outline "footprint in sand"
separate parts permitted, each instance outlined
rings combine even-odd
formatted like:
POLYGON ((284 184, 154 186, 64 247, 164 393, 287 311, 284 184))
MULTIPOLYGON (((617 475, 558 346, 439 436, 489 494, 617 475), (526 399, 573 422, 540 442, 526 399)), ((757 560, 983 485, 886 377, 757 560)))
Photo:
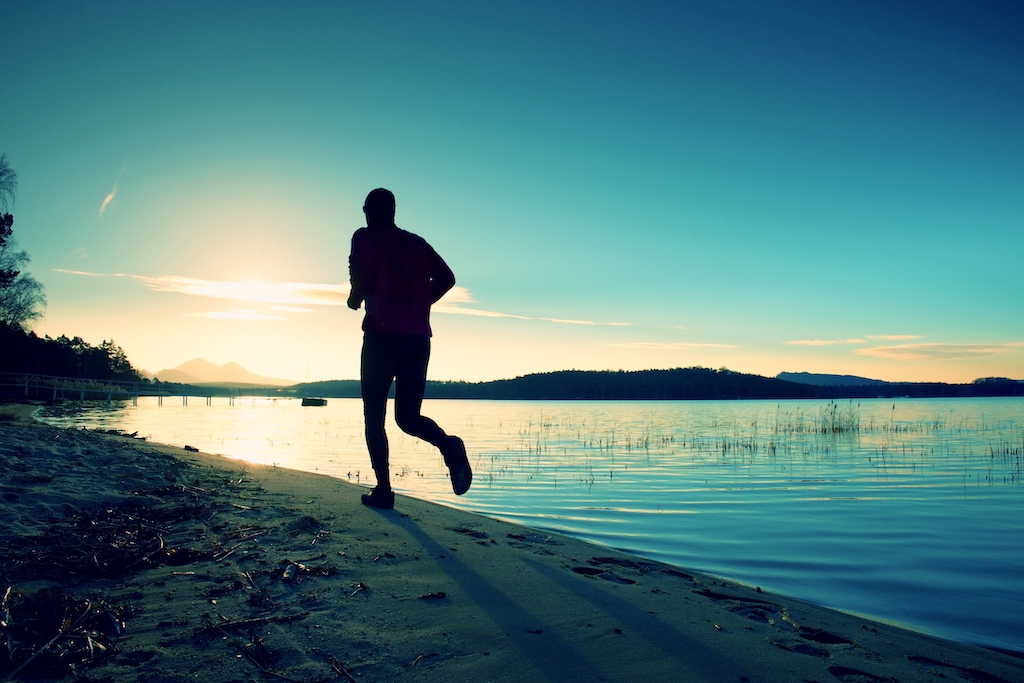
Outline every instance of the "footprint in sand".
POLYGON ((827 650, 813 646, 803 642, 797 641, 788 641, 786 642, 769 639, 770 642, 777 647, 795 653, 823 658, 829 658, 830 654, 827 650))
POLYGON ((912 662, 920 664, 927 667, 936 668, 941 667, 955 671, 958 677, 970 683, 1011 683, 1010 681, 995 675, 980 670, 975 668, 967 668, 944 662, 924 656, 908 655, 907 659, 912 662))
POLYGON ((895 679, 888 677, 880 677, 870 673, 842 666, 835 665, 828 668, 829 673, 843 683, 896 683, 895 679))

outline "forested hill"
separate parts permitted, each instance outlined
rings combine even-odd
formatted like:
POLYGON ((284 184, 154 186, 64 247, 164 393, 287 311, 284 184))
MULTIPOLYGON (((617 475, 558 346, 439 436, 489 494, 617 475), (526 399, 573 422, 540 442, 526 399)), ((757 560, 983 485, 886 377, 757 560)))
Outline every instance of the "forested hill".
MULTIPOLYGON (((968 384, 922 383, 890 383, 866 386, 817 386, 731 371, 695 367, 660 370, 628 371, 565 371, 533 374, 511 379, 476 383, 427 381, 426 398, 561 400, 644 400, 834 398, 873 398, 881 396, 939 397, 1024 396, 1024 382, 999 378, 980 379, 968 384)), ((343 398, 359 396, 359 383, 353 379, 297 385, 288 391, 299 395, 343 398)))
POLYGON ((461 382, 430 382, 426 394, 431 397, 455 397, 505 399, 596 400, 666 399, 807 398, 821 396, 820 388, 754 375, 702 368, 631 371, 566 371, 532 374, 512 379, 470 384, 461 382))
POLYGON ((27 373, 37 375, 137 382, 142 380, 140 373, 132 366, 125 353, 113 340, 103 342, 97 346, 90 345, 79 337, 69 338, 63 335, 57 338, 41 337, 0 321, 0 373, 27 373))

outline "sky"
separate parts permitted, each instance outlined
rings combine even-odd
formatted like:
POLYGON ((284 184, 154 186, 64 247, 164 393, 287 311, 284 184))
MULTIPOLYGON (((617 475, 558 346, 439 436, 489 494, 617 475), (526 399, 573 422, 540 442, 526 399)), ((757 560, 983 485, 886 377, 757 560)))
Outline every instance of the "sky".
POLYGON ((1016 2, 517 2, 47 2, 0 3, 0 148, 19 175, 14 235, 32 258, 29 270, 46 288, 48 304, 36 334, 118 342, 135 366, 153 373, 197 357, 292 381, 357 378, 362 314, 347 310, 349 238, 363 224, 362 201, 371 188, 387 187, 397 195, 397 225, 425 237, 454 270, 458 286, 433 311, 430 379, 479 381, 561 369, 616 370, 702 366, 773 376, 781 371, 850 374, 887 380, 967 382, 992 375, 1024 379, 1024 6, 1016 2))

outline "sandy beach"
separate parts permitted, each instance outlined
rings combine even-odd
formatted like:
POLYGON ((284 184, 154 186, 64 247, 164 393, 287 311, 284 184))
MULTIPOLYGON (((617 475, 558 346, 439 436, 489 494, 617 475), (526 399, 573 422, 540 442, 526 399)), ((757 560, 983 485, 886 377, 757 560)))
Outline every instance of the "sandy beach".
POLYGON ((1024 658, 927 636, 576 540, 400 496, 393 511, 370 510, 359 503, 361 488, 342 481, 149 443, 129 436, 53 428, 31 421, 32 406, 0 405, 0 593, 4 594, 0 678, 109 681, 573 681, 973 681, 980 683, 1024 681, 1024 658))

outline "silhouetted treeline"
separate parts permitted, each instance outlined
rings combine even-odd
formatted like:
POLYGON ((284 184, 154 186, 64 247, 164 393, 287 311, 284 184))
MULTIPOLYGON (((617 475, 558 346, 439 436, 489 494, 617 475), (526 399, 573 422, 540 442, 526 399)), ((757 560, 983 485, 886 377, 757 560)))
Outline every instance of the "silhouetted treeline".
MULTIPOLYGON (((731 371, 696 367, 661 370, 627 371, 566 371, 532 374, 512 379, 483 382, 427 382, 425 398, 532 400, 669 400, 842 398, 909 397, 947 397, 1024 396, 1024 382, 1000 378, 980 379, 968 384, 924 383, 890 383, 862 386, 817 386, 731 371)), ((355 398, 360 396, 358 380, 338 380, 297 385, 285 391, 298 395, 337 398, 355 398)))
POLYGON ((143 381, 141 375, 134 369, 121 348, 112 341, 105 341, 97 346, 90 345, 79 337, 69 338, 63 335, 55 339, 48 337, 38 337, 34 332, 27 332, 0 322, 0 372, 23 372, 41 375, 102 380, 133 381, 143 381))
POLYGON ((548 400, 647 400, 804 398, 820 396, 820 388, 756 375, 747 375, 730 371, 701 368, 631 371, 566 371, 532 374, 512 379, 478 383, 450 382, 429 382, 426 395, 430 397, 548 400))

